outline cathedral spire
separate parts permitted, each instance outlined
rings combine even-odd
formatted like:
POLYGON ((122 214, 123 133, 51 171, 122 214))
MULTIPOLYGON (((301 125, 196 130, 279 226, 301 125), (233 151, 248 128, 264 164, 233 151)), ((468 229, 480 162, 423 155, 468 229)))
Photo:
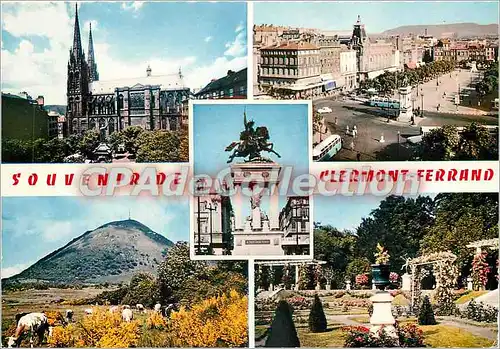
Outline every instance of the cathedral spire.
POLYGON ((89 82, 98 81, 99 79, 99 75, 97 70, 97 66, 95 61, 93 44, 92 31, 91 24, 90 22, 89 37, 88 55, 89 77, 89 82))
POLYGON ((73 44, 73 53, 76 59, 83 55, 83 51, 82 49, 80 31, 78 15, 78 6, 76 3, 75 14, 74 37, 73 44))

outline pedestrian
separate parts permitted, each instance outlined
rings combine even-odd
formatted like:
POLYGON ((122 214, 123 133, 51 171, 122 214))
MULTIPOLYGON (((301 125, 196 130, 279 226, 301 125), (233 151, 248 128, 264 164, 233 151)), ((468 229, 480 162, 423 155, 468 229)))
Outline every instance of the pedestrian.
POLYGON ((355 124, 353 127, 353 132, 352 130, 353 136, 355 139, 357 135, 357 129, 355 124))
POLYGON ((346 129, 346 135, 350 134, 349 133, 349 127, 347 124, 346 129))
POLYGON ((339 118, 335 117, 335 125, 337 125, 338 119, 339 118))
POLYGON ((351 151, 354 151, 355 145, 353 141, 351 141, 350 146, 351 151))
POLYGON ((361 155, 359 151, 356 156, 358 162, 359 161, 361 160, 361 155))

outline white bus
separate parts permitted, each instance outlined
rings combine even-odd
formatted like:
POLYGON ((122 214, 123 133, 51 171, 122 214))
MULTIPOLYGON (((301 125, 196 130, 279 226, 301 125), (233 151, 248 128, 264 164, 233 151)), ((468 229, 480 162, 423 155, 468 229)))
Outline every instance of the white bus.
POLYGON ((339 135, 333 134, 335 135, 331 135, 314 147, 313 152, 313 161, 328 161, 339 152, 342 147, 342 140, 339 135))

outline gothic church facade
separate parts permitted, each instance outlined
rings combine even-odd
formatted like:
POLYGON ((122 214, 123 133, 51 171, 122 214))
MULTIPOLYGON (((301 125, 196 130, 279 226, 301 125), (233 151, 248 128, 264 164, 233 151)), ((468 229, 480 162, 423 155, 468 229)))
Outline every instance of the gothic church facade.
POLYGON ((67 103, 66 118, 69 134, 81 134, 87 130, 94 129, 99 130, 103 138, 116 131, 122 130, 128 126, 139 126, 147 130, 179 130, 182 126, 187 124, 187 102, 193 96, 190 90, 184 83, 180 68, 178 74, 152 76, 152 70, 148 65, 145 76, 131 79, 124 79, 105 81, 100 81, 94 53, 92 31, 90 27, 88 53, 86 58, 82 48, 78 15, 78 8, 76 7, 73 42, 67 68, 67 103))

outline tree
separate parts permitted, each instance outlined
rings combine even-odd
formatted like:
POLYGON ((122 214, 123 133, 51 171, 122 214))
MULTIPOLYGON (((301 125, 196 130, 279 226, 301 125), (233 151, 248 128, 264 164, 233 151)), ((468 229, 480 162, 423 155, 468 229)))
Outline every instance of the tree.
POLYGON ((136 145, 138 146, 136 161, 139 162, 178 162, 181 158, 180 150, 181 146, 181 133, 177 131, 153 131, 142 133, 137 139, 136 145))
POLYGON ((134 155, 137 153, 139 145, 137 144, 139 138, 142 134, 146 133, 142 127, 138 126, 129 126, 121 131, 121 138, 127 152, 134 155))
POLYGON ((357 230, 357 236, 358 236, 355 255, 359 257, 364 257, 373 262, 374 258, 373 252, 379 242, 391 252, 391 269, 399 271, 403 263, 403 256, 416 256, 420 246, 420 241, 424 236, 427 228, 433 224, 433 212, 434 202, 428 197, 424 196, 420 196, 415 199, 392 195, 380 202, 379 207, 372 211, 369 217, 363 218, 361 223, 357 230))
POLYGON ((205 261, 196 261, 190 259, 188 243, 184 242, 178 242, 168 250, 165 260, 158 266, 158 281, 162 300, 166 302, 172 300, 178 300, 184 284, 189 278, 198 276, 206 273, 207 265, 205 261))
POLYGON ((483 126, 474 122, 465 127, 461 133, 456 156, 456 160, 491 160, 498 159, 498 148, 497 137, 491 136, 489 130, 483 126))
POLYGON ((278 304, 271 327, 265 343, 265 347, 300 347, 300 343, 292 316, 292 310, 289 304, 282 299, 278 304))
POLYGON ((100 136, 99 131, 93 129, 91 130, 87 130, 79 142, 78 147, 81 153, 88 159, 90 159, 94 157, 94 151, 98 146, 100 142, 100 136))
POLYGON ((123 300, 123 303, 132 305, 137 304, 142 304, 147 307, 153 307, 159 300, 159 289, 158 284, 155 278, 151 275, 147 273, 138 273, 133 276, 130 282, 127 293, 123 300))
POLYGON ((344 270, 352 256, 356 242, 356 237, 351 232, 347 231, 342 232, 331 226, 327 225, 325 226, 320 226, 314 230, 314 254, 316 258, 327 262, 327 265, 344 270))
POLYGON ((437 323, 435 319, 434 312, 428 296, 426 295, 423 299, 419 310, 418 321, 419 325, 436 325, 437 323))
POLYGON ((424 135, 417 151, 420 160, 429 161, 451 160, 454 159, 460 140, 457 128, 452 125, 444 125, 443 127, 437 128, 424 135))
POLYGON ((309 318, 308 322, 310 331, 314 333, 319 332, 325 332, 327 329, 327 321, 324 312, 323 308, 322 303, 317 293, 314 298, 312 306, 310 311, 309 318))
POLYGON ((492 193, 443 193, 437 195, 434 200, 435 210, 435 222, 431 226, 427 227, 426 232, 421 244, 421 253, 429 253, 449 250, 457 256, 457 263, 462 269, 462 275, 467 275, 470 269, 469 262, 471 251, 465 246, 473 241, 498 237, 498 225, 499 217, 498 194, 492 193))
POLYGON ((179 155, 179 161, 182 162, 189 162, 189 136, 187 131, 181 131, 179 134, 180 138, 179 155))

